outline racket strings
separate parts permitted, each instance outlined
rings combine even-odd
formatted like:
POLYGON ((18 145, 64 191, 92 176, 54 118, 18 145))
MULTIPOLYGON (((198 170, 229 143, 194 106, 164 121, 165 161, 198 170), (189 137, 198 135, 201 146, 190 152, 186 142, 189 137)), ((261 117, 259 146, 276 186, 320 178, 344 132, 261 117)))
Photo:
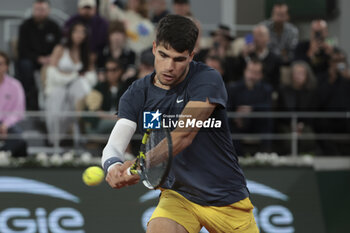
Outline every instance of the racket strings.
POLYGON ((167 168, 169 152, 168 154, 168 142, 165 133, 161 130, 158 131, 152 131, 149 136, 147 143, 145 145, 146 153, 145 164, 145 168, 144 172, 146 176, 149 183, 153 186, 158 186, 167 168))

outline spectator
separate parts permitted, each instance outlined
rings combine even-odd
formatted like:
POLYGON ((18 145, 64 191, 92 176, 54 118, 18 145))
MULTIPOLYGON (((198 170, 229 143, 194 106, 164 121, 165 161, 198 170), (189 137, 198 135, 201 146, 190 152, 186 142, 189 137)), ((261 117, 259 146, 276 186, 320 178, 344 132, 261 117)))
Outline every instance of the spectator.
POLYGON ((127 79, 122 85, 123 92, 127 90, 127 89, 135 80, 140 79, 153 72, 154 72, 154 59, 155 59, 151 48, 143 51, 140 56, 140 63, 137 69, 137 71, 135 75, 131 78, 127 79))
MULTIPOLYGON (((200 50, 200 42, 202 34, 201 24, 199 20, 195 18, 191 11, 191 9, 190 0, 173 0, 173 13, 179 15, 187 17, 191 19, 196 25, 199 30, 199 32, 196 44, 194 50, 195 54, 197 54, 200 50)), ((204 62, 204 57, 202 57, 202 60, 199 60, 204 62)))
POLYGON ((47 128, 49 135, 49 142, 53 143, 55 140, 59 140, 60 137, 54 139, 54 133, 66 133, 70 129, 72 121, 70 118, 60 116, 60 113, 66 111, 75 111, 77 103, 87 95, 95 84, 97 79, 94 67, 94 62, 88 46, 88 36, 87 29, 83 23, 75 23, 69 31, 67 40, 65 44, 56 46, 51 57, 50 65, 47 70, 47 79, 45 92, 47 97, 46 102, 46 118, 47 128))
POLYGON ((0 151, 10 151, 13 157, 23 156, 27 156, 27 146, 25 141, 19 138, 21 133, 21 129, 17 124, 23 119, 25 110, 25 100, 24 91, 20 83, 14 78, 7 75, 8 68, 9 64, 9 60, 8 56, 4 53, 0 51, 0 151), (12 139, 7 136, 16 136, 16 139, 12 139))
POLYGON ((326 21, 322 20, 313 20, 311 24, 311 30, 310 39, 299 43, 295 51, 295 60, 303 60, 309 63, 314 71, 316 76, 323 75, 328 73, 328 66, 330 58, 333 48, 331 45, 327 44, 326 39, 328 35, 328 29, 326 21))
MULTIPOLYGON (((298 112, 317 111, 315 108, 316 104, 316 95, 317 81, 309 65, 303 61, 294 61, 291 66, 291 73, 289 83, 280 88, 278 98, 278 111, 298 112)), ((300 134, 305 133, 313 133, 313 123, 311 118, 302 119, 304 118, 298 118, 296 131, 300 134)), ((299 140, 299 152, 308 153, 316 153, 316 146, 313 140, 299 140)), ((279 132, 286 133, 291 133, 291 123, 290 119, 278 119, 277 127, 279 132)), ((290 150, 289 139, 287 144, 279 143, 281 152, 278 154, 287 154, 290 150)))
POLYGON ((81 22, 87 27, 89 36, 89 45, 91 50, 96 54, 101 54, 104 47, 106 46, 108 38, 108 24, 106 20, 96 14, 96 0, 78 0, 78 13, 70 18, 65 24, 65 32, 67 33, 72 26, 73 25, 78 22, 81 22))
POLYGON ((189 0, 173 0, 173 10, 174 14, 180 15, 183 16, 187 16, 192 17, 193 15, 191 11, 191 7, 190 2, 189 0))
POLYGON ((117 20, 121 21, 125 24, 128 37, 128 47, 132 50, 138 54, 144 50, 152 46, 152 43, 154 39, 154 26, 148 18, 148 13, 147 4, 146 0, 127 0, 127 8, 125 11, 117 6, 111 3, 110 0, 101 0, 100 10, 100 14, 105 16, 111 21, 117 20))
POLYGON ((271 51, 281 58, 282 62, 286 64, 290 63, 292 60, 294 55, 294 51, 298 43, 298 39, 299 33, 297 28, 293 24, 289 23, 289 9, 287 3, 275 3, 272 10, 271 19, 262 22, 268 29, 270 33, 270 38, 269 47, 271 51))
POLYGON ((278 90, 280 78, 280 65, 281 63, 279 58, 273 53, 269 50, 268 45, 270 37, 269 36, 269 32, 265 25, 256 25, 253 30, 253 39, 252 43, 246 44, 243 49, 240 57, 240 61, 238 67, 236 68, 237 72, 241 73, 245 66, 247 61, 252 58, 255 57, 261 61, 263 65, 263 80, 273 86, 275 90, 278 90))
POLYGON ((220 58, 223 62, 225 72, 223 76, 224 81, 226 84, 233 80, 233 71, 232 67, 233 59, 233 53, 231 47, 231 43, 234 39, 230 32, 230 28, 225 25, 219 25, 218 28, 210 33, 213 41, 211 47, 206 49, 202 49, 195 54, 194 60, 204 62, 208 56, 212 57, 216 57, 220 58))
MULTIPOLYGON (((262 81, 263 77, 263 66, 260 60, 252 58, 254 59, 249 60, 245 69, 243 80, 237 82, 228 87, 228 110, 248 115, 252 112, 267 111, 271 111, 272 105, 272 88, 269 84, 262 81)), ((235 118, 232 125, 233 131, 240 133, 272 133, 272 122, 270 119, 256 118, 235 118)), ((265 140, 261 145, 263 146, 262 150, 269 150, 269 141, 265 140)), ((241 154, 244 154, 243 150, 241 154)))
POLYGON ((127 68, 128 77, 135 75, 135 60, 136 56, 134 52, 126 47, 126 38, 127 40, 126 30, 124 24, 120 21, 112 21, 109 26, 109 42, 107 46, 103 49, 102 53, 99 57, 98 62, 98 67, 102 69, 105 65, 106 61, 110 58, 118 59, 123 63, 123 67, 127 68))
POLYGON ((28 110, 39 110, 38 101, 38 88, 37 88, 34 76, 34 72, 44 66, 49 64, 49 58, 54 46, 60 42, 61 36, 61 29, 54 21, 49 18, 50 8, 49 2, 45 0, 35 0, 32 7, 32 17, 24 21, 19 27, 18 54, 18 75, 25 91, 27 107, 28 110))
POLYGON ((152 23, 156 24, 164 17, 170 13, 167 8, 167 5, 165 0, 151 0, 150 2, 152 11, 153 9, 153 14, 151 19, 152 23))
MULTIPOLYGON (((109 58, 106 63, 105 68, 106 81, 97 84, 94 89, 102 98, 101 105, 99 109, 99 119, 94 119, 90 121, 91 125, 90 129, 87 131, 90 133, 105 134, 110 133, 116 121, 115 114, 118 108, 119 100, 122 95, 126 90, 126 88, 123 88, 121 78, 123 74, 124 70, 123 62, 112 58, 109 58), (107 114, 103 112, 110 112, 113 114, 107 114)), ((89 102, 88 98, 86 102, 89 102)))
POLYGON ((317 85, 317 81, 310 67, 306 62, 302 61, 296 61, 292 63, 291 68, 290 82, 285 86, 281 87, 279 93, 279 109, 283 111, 289 111, 293 112, 314 110, 315 104, 315 92, 317 85))
POLYGON ((142 52, 140 56, 140 64, 139 64, 137 73, 132 80, 131 78, 130 81, 126 83, 126 89, 130 84, 131 86, 131 82, 136 81, 134 80, 140 79, 153 72, 154 72, 154 60, 155 58, 153 54, 151 49, 147 49, 142 52))
POLYGON ((206 64, 211 67, 215 69, 220 73, 222 77, 224 77, 225 71, 225 66, 223 61, 220 57, 216 56, 207 56, 205 60, 205 64, 206 64))
MULTIPOLYGON (((317 106, 319 111, 330 112, 341 112, 350 111, 350 69, 344 52, 338 49, 335 49, 331 55, 328 73, 323 78, 324 81, 319 85, 317 99, 317 106)), ((318 122, 314 129, 319 133, 331 133, 350 134, 350 123, 349 119, 343 118, 322 118, 316 121, 318 122)), ((348 155, 349 151, 348 140, 337 140, 339 141, 331 140, 319 140, 319 145, 322 150, 324 155, 348 155)))

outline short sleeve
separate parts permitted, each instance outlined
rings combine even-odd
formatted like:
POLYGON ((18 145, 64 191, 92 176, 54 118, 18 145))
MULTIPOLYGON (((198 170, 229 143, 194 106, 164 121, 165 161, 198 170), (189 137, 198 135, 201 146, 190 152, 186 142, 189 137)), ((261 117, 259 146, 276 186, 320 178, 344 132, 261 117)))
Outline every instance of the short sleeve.
POLYGON ((140 88, 138 88, 137 82, 134 82, 121 97, 120 100, 118 107, 118 112, 117 114, 119 118, 125 118, 134 122, 138 123, 139 113, 141 108, 142 108, 144 101, 144 89, 140 88))
POLYGON ((226 109, 227 96, 227 92, 222 78, 220 74, 216 70, 209 68, 206 69, 201 71, 194 75, 194 76, 188 85, 188 89, 189 101, 201 101, 205 102, 207 98, 210 103, 217 104, 226 109))

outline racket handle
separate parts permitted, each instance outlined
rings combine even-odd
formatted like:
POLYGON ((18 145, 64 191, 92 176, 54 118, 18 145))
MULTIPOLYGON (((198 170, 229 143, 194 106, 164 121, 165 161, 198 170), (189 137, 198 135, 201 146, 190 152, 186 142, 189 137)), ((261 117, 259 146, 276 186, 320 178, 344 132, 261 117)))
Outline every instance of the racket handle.
POLYGON ((145 180, 142 181, 144 186, 151 190, 155 189, 154 188, 150 183, 145 180))
POLYGON ((131 176, 132 175, 130 171, 130 166, 127 170, 127 175, 131 176))

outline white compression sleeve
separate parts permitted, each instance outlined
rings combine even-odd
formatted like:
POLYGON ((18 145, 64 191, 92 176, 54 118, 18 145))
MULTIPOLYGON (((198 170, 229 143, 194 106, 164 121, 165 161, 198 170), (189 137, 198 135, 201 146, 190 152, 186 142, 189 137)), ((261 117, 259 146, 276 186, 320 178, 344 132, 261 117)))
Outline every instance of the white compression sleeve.
POLYGON ((107 171, 109 166, 115 163, 124 161, 124 153, 133 135, 136 130, 137 124, 130 120, 124 118, 117 121, 112 131, 106 146, 103 150, 101 159, 102 165, 105 171, 107 171))

